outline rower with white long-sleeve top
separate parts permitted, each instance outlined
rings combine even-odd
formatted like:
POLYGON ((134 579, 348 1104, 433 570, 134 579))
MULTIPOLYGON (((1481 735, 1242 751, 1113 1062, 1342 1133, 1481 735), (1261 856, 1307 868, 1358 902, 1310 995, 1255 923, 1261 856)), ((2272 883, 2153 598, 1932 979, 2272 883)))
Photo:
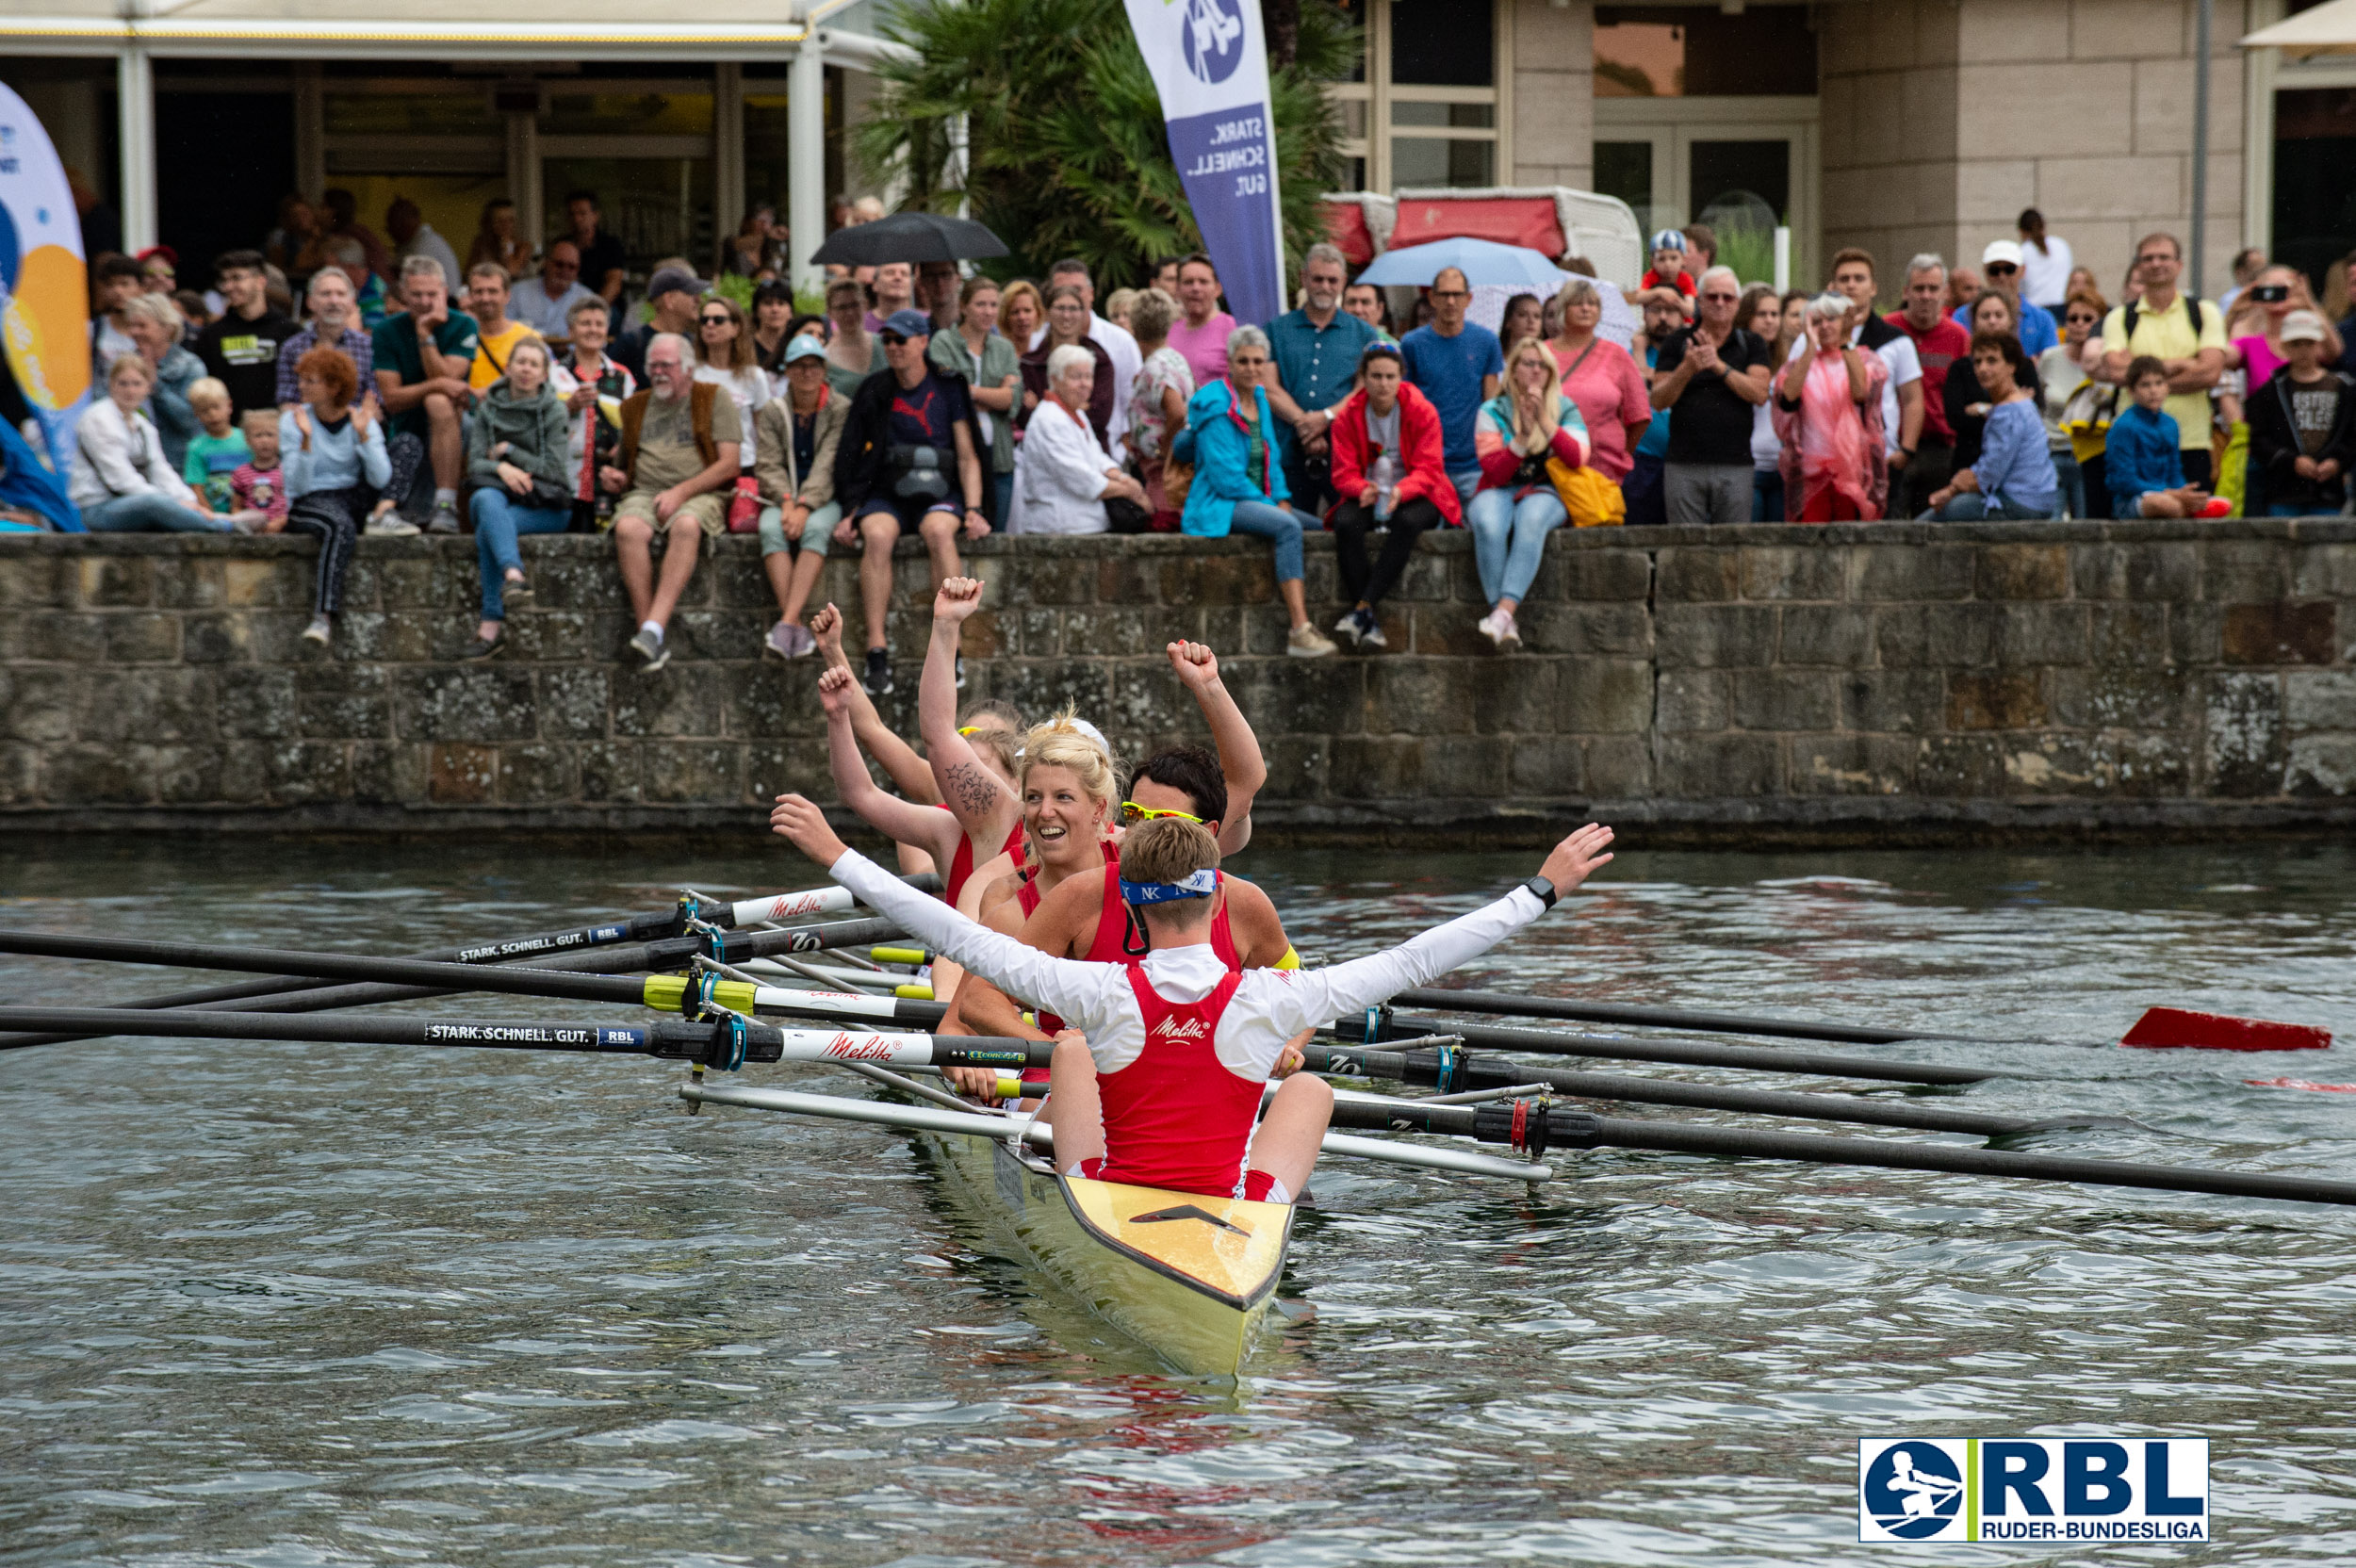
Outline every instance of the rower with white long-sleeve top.
POLYGON ((1279 1070, 1285 1043, 1303 1030, 1362 1010, 1470 961, 1535 919, 1611 858, 1612 829, 1589 824, 1558 843, 1538 874, 1491 904, 1379 954, 1317 970, 1229 970, 1209 945, 1219 849, 1207 828, 1172 816, 1134 826, 1121 842, 1120 873, 1124 899, 1140 912, 1150 949, 1141 963, 1109 964, 1054 957, 924 897, 840 841, 811 802, 786 794, 772 812, 772 825, 859 899, 942 955, 1067 1021, 1054 1053, 1050 1099, 1057 1168, 1069 1175, 1267 1201, 1288 1201, 1305 1186, 1330 1118, 1333 1091, 1320 1080, 1279 1070), (1254 1128, 1264 1086, 1272 1077, 1287 1077, 1254 1128))

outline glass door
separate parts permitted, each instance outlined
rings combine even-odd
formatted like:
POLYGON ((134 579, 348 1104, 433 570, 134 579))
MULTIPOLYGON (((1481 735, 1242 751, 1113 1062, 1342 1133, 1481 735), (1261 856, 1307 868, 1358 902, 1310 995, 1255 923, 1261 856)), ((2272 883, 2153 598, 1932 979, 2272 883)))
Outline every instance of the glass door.
POLYGON ((1733 267, 1744 282, 1775 282, 1775 233, 1778 227, 1790 230, 1790 282, 1801 286, 1816 278, 1818 240, 1816 122, 1814 98, 1779 97, 1767 99, 1599 99, 1595 102, 1595 161, 1596 190, 1628 202, 1647 233, 1697 220, 1709 224, 1720 237, 1719 262, 1733 267))

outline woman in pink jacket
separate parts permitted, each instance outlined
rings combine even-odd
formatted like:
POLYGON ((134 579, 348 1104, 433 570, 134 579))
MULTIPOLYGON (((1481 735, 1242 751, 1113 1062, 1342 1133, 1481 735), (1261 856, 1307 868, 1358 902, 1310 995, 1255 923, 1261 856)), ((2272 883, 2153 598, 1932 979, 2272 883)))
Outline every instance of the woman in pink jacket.
POLYGON ((1579 406, 1561 390, 1561 370, 1543 341, 1530 337, 1513 346, 1506 357, 1504 392, 1481 406, 1475 421, 1475 446, 1481 467, 1480 487, 1466 511, 1483 592, 1493 608, 1477 629, 1502 651, 1522 646, 1513 614, 1538 572, 1546 535, 1567 520, 1567 512, 1546 471, 1550 459, 1575 469, 1587 463, 1592 446, 1579 406))
POLYGON ((1380 340, 1366 347, 1359 360, 1359 387, 1336 408, 1331 430, 1333 484, 1339 498, 1327 517, 1345 590, 1355 602, 1333 629, 1364 646, 1388 646, 1374 609, 1399 580, 1423 531, 1433 526, 1462 526, 1459 498, 1444 466, 1444 441, 1439 413, 1419 390, 1403 383, 1401 353, 1395 344, 1380 340), (1366 532, 1379 527, 1388 531, 1380 560, 1369 567, 1366 544, 1366 532))

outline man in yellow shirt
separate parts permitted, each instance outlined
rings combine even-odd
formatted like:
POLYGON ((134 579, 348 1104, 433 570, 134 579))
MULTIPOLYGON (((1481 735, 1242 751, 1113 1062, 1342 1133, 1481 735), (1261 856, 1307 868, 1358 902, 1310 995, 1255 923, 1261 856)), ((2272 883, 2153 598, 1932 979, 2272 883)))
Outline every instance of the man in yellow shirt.
POLYGON ((2205 489, 2213 488, 2210 392, 2223 374, 2226 348, 2222 312, 2214 302, 2192 300, 2178 293, 2176 285, 2183 264, 2181 244, 2173 235, 2159 233, 2145 237, 2136 246, 2135 267, 2142 292, 2135 302, 2111 311, 2102 327, 2101 365, 2096 380, 2123 385, 2129 362, 2141 354, 2160 358, 2168 372, 2169 392, 2164 410, 2178 425, 2186 483, 2205 489))
POLYGON ((532 328, 506 316, 511 280, 503 266, 484 261, 469 269, 467 275, 467 308, 476 320, 478 332, 476 350, 468 373, 468 386, 479 393, 502 376, 515 343, 540 336, 532 328))

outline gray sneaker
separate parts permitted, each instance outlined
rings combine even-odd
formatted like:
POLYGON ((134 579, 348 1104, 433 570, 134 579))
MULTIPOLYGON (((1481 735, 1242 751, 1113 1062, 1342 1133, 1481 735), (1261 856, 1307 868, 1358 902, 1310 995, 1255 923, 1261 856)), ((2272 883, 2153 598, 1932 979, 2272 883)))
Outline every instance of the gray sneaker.
POLYGON ((629 647, 642 659, 644 672, 650 673, 662 669, 667 662, 671 655, 671 648, 667 642, 643 627, 630 641, 629 647))
POLYGON ((764 640, 763 650, 765 655, 790 661, 817 651, 815 638, 807 629, 795 623, 780 621, 773 625, 764 640))
POLYGON ((434 534, 454 534, 461 531, 461 523, 454 505, 436 504, 426 526, 426 531, 434 534))
POLYGON ((374 537, 408 537, 417 535, 421 531, 417 526, 401 517, 398 513, 388 512, 383 515, 369 520, 363 529, 364 535, 374 537))
POLYGON ((314 616, 302 634, 303 638, 319 644, 323 646, 330 644, 332 636, 332 623, 329 617, 323 614, 314 616))

